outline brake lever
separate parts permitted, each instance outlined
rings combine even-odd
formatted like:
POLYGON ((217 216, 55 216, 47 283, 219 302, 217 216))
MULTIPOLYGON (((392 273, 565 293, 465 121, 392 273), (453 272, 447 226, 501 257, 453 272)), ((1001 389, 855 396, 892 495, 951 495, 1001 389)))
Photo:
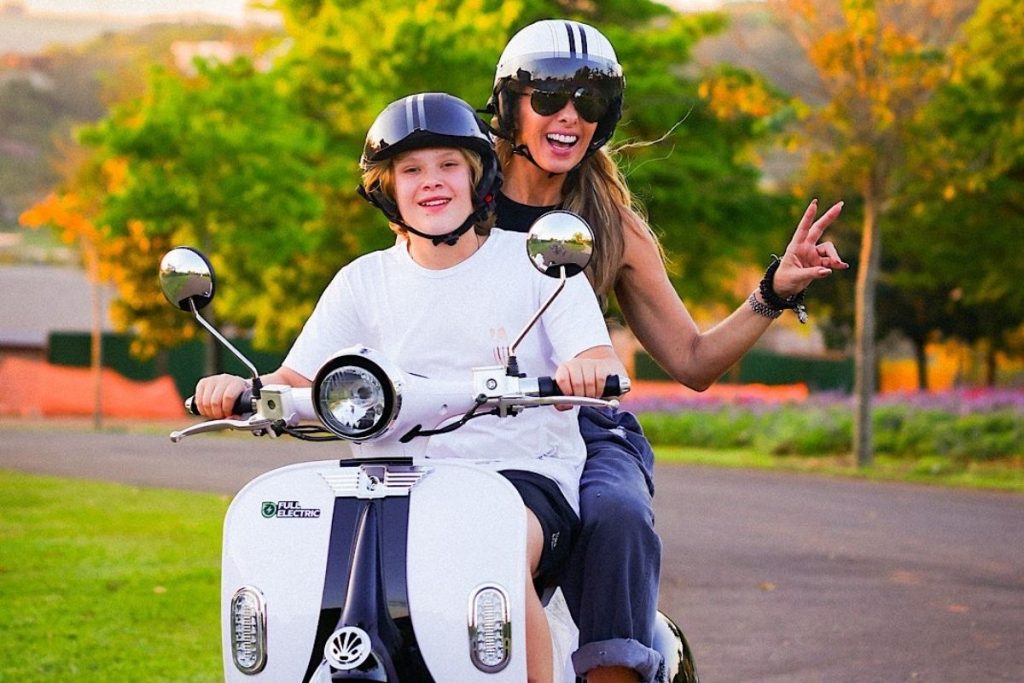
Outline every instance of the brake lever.
POLYGON ((517 408, 524 408, 557 405, 563 405, 584 406, 606 408, 619 408, 619 399, 604 399, 575 396, 559 396, 537 397, 518 396, 514 397, 502 396, 491 404, 496 406, 500 416, 505 416, 510 412, 515 413, 517 408))
POLYGON ((245 420, 229 419, 212 420, 204 422, 171 432, 170 437, 172 442, 177 443, 186 437, 197 434, 215 431, 233 430, 240 431, 249 431, 256 435, 260 435, 266 432, 275 423, 271 419, 254 415, 245 420))

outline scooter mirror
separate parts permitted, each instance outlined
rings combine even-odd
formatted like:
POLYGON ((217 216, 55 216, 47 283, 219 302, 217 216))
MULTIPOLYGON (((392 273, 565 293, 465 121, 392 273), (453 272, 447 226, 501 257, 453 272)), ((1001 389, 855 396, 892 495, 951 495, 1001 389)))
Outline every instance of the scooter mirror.
POLYGON ((225 337, 200 315, 199 311, 212 301, 215 289, 215 279, 212 265, 202 253, 190 247, 177 247, 166 253, 161 260, 159 271, 159 282, 164 295, 171 304, 194 315, 195 319, 213 335, 221 344, 235 355, 250 372, 253 380, 252 387, 252 394, 255 399, 260 397, 261 384, 259 374, 254 365, 239 351, 225 337))
POLYGON ((589 263, 593 252, 593 234, 589 225, 577 214, 561 210, 555 210, 544 214, 535 221, 529 230, 527 242, 527 251, 531 262, 538 271, 550 277, 560 278, 564 269, 566 277, 571 277, 583 271, 589 263))
POLYGON ((580 274, 589 263, 593 252, 593 233, 589 225, 577 214, 560 209, 543 214, 532 225, 528 233, 527 252, 531 264, 542 274, 560 280, 559 284, 511 344, 507 362, 507 372, 511 377, 519 374, 516 358, 516 352, 520 343, 563 289, 567 278, 580 274))
POLYGON ((166 253, 161 261, 159 271, 159 282, 164 295, 171 304, 188 312, 200 310, 209 304, 213 297, 215 289, 213 268, 204 255, 198 251, 189 247, 178 247, 166 253))

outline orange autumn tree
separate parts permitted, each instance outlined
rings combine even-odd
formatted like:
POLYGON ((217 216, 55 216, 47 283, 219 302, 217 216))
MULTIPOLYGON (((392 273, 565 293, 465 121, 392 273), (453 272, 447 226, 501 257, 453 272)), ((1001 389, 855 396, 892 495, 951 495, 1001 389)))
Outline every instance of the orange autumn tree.
MULTIPOLYGON (((62 241, 77 248, 82 257, 89 279, 96 285, 107 283, 114 285, 120 298, 111 304, 110 315, 115 329, 131 329, 139 333, 133 350, 143 357, 150 357, 156 350, 195 337, 194 325, 183 324, 181 317, 168 307, 155 282, 156 264, 170 243, 165 239, 153 239, 146 235, 142 222, 133 221, 125 235, 115 234, 108 226, 99 224, 104 198, 119 191, 124 186, 125 162, 121 159, 108 159, 102 162, 89 158, 77 160, 79 167, 68 178, 63 189, 56 190, 21 214, 20 222, 26 226, 52 229, 62 241), (131 313, 141 309, 151 312, 147 317, 138 318, 131 313), (139 271, 151 271, 154 277, 139 279, 139 271), (127 307, 123 301, 132 301, 127 307)), ((92 337, 93 365, 99 365, 99 326, 94 321, 92 337)))
POLYGON ((856 282, 854 335, 855 379, 854 449, 859 466, 873 461, 871 409, 876 373, 876 290, 880 271, 882 238, 896 198, 902 193, 907 179, 906 157, 913 140, 913 125, 948 70, 944 52, 964 17, 963 3, 922 0, 893 1, 849 0, 826 2, 811 0, 775 0, 771 5, 805 55, 820 81, 820 92, 812 94, 819 105, 807 105, 798 129, 809 156, 803 174, 808 184, 847 199, 848 215, 861 211, 861 239, 856 282))

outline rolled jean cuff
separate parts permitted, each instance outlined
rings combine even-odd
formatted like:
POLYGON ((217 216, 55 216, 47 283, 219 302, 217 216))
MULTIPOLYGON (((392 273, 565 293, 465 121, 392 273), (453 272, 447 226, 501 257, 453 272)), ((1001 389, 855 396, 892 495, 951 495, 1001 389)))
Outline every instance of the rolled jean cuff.
POLYGON ((636 671, 643 683, 653 683, 662 665, 662 657, 659 652, 634 639, 614 639, 588 643, 579 648, 572 656, 572 662, 577 676, 584 676, 591 670, 598 667, 624 667, 636 671))

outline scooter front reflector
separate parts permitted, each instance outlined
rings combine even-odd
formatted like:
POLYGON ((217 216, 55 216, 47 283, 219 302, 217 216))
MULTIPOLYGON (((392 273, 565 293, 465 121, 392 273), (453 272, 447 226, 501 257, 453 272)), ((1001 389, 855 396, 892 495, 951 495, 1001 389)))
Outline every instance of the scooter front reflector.
POLYGON ((476 590, 470 600, 469 624, 470 656, 473 663, 479 670, 488 673, 494 673, 503 669, 510 662, 511 638, 511 624, 509 620, 508 594, 497 585, 485 585, 476 590))
POLYGON ((230 637, 232 657, 235 665, 243 674, 252 675, 262 671, 267 662, 267 616, 265 600, 259 590, 250 586, 245 586, 236 591, 230 603, 230 614, 231 630, 230 637))

